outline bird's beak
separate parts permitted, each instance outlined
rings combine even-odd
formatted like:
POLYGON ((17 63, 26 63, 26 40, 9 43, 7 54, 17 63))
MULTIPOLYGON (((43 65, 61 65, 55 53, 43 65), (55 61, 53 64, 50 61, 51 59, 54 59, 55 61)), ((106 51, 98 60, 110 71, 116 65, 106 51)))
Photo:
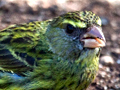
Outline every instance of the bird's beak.
POLYGON ((88 32, 84 34, 82 39, 79 41, 83 41, 84 43, 84 47, 90 48, 103 47, 105 46, 106 41, 101 28, 96 26, 92 26, 88 28, 88 32))

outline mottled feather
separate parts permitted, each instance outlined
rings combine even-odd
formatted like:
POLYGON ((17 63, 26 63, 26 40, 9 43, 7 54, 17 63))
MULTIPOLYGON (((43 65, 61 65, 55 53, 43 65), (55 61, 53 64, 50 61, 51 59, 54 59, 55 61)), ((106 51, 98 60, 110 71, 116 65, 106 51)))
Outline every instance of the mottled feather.
POLYGON ((80 42, 79 38, 77 37, 81 37, 84 33, 88 32, 85 29, 92 25, 101 26, 100 19, 98 16, 93 13, 89 11, 76 11, 78 12, 73 12, 65 14, 50 20, 44 21, 36 21, 17 25, 13 25, 0 31, 0 71, 1 69, 0 76, 0 88, 4 90, 82 90, 86 89, 89 85, 94 79, 98 70, 100 48, 84 48, 83 45, 84 43, 80 42), (67 34, 65 30, 66 30, 66 25, 67 25, 70 24, 74 27, 76 31, 72 34, 67 34))

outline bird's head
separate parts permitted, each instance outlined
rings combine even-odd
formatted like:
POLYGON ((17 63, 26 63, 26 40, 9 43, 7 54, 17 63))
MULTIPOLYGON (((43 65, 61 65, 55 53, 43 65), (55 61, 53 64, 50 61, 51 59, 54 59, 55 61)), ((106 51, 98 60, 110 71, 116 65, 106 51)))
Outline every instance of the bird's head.
POLYGON ((96 48, 103 47, 105 46, 105 38, 102 32, 101 24, 101 20, 98 16, 93 13, 89 11, 81 11, 83 12, 76 11, 78 12, 73 12, 62 15, 61 16, 54 19, 53 20, 50 24, 47 30, 47 36, 50 43, 51 50, 55 53, 64 58, 67 58, 74 59, 74 60, 78 58, 81 52, 82 51, 86 49, 90 49, 92 50, 96 48))

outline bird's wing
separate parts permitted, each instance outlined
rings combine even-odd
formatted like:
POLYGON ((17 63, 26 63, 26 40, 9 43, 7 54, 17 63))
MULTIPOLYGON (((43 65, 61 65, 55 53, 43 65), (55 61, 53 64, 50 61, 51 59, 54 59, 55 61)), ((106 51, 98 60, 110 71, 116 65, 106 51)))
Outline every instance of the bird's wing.
POLYGON ((32 22, 25 24, 13 25, 7 28, 0 31, 0 70, 8 70, 16 72, 29 70, 33 69, 33 67, 37 65, 36 61, 41 59, 44 58, 49 58, 51 56, 49 50, 48 52, 48 47, 49 47, 45 38, 45 36, 44 34, 46 30, 47 25, 49 24, 48 21, 44 22, 34 21, 36 22, 32 22))

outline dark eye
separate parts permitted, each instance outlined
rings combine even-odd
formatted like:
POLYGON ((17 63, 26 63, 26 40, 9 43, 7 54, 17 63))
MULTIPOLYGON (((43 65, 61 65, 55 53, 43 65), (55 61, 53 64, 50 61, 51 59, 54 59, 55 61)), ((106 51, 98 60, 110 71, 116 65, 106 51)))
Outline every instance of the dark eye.
POLYGON ((66 29, 66 33, 71 34, 74 32, 75 28, 75 27, 70 24, 67 24, 66 29))

